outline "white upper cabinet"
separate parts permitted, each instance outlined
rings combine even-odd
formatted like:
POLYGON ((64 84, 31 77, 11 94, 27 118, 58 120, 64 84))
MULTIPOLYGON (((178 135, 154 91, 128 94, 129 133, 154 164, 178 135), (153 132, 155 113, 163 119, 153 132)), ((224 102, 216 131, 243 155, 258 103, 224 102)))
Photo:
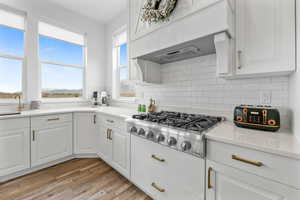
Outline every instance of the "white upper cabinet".
POLYGON ((295 71, 295 0, 236 0, 236 63, 235 70, 237 76, 261 74, 262 75, 287 74, 295 71))
POLYGON ((75 113, 74 116, 74 153, 77 154, 83 154, 96 153, 95 146, 96 131, 97 125, 96 114, 94 113, 75 113))

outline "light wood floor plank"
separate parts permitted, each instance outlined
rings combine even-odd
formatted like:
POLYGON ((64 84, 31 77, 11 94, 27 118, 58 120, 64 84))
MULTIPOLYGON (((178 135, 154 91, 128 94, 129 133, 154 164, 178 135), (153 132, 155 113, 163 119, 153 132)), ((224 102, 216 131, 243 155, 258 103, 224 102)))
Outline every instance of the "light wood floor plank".
POLYGON ((148 196, 136 187, 125 178, 100 159, 75 159, 70 161, 21 177, 15 179, 4 183, 0 183, 0 200, 152 200, 148 196))

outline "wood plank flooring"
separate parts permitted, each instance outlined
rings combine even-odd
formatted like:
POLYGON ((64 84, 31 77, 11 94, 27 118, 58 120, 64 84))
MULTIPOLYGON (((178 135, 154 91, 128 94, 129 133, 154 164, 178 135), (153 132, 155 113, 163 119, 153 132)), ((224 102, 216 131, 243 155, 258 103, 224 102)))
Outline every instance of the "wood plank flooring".
POLYGON ((0 200, 152 200, 150 198, 121 175, 103 161, 98 159, 75 159, 70 161, 45 169, 39 171, 7 182, 0 184, 0 200))

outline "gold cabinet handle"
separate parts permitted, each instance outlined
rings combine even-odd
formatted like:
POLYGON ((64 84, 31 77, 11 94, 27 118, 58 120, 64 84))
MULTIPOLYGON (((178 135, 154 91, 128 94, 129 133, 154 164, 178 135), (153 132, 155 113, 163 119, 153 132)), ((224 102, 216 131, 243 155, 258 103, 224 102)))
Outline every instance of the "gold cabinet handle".
POLYGON ((96 124, 96 120, 97 116, 95 114, 93 117, 93 123, 96 124))
POLYGON ((52 119, 48 119, 48 121, 57 121, 61 119, 59 118, 50 118, 52 119))
POLYGON ((163 189, 158 186, 154 183, 154 182, 150 185, 157 190, 162 193, 165 192, 165 189, 163 189))
POLYGON ((106 133, 107 137, 105 138, 109 139, 109 129, 107 129, 106 133))
POLYGON ((263 163, 261 162, 257 162, 249 160, 239 157, 235 155, 232 155, 232 159, 235 160, 248 164, 253 165, 259 167, 263 166, 263 163))
POLYGON ((212 189, 213 187, 211 183, 211 174, 213 170, 210 166, 209 168, 208 171, 208 179, 207 183, 208 185, 208 189, 212 189))
POLYGON ((112 129, 109 129, 109 139, 112 140, 112 129))
POLYGON ((35 141, 36 137, 34 129, 32 132, 32 141, 35 141))
POLYGON ((240 49, 237 53, 238 55, 238 69, 242 69, 242 52, 240 49))
POLYGON ((160 162, 165 162, 165 159, 158 158, 156 155, 152 155, 151 157, 156 160, 160 162))

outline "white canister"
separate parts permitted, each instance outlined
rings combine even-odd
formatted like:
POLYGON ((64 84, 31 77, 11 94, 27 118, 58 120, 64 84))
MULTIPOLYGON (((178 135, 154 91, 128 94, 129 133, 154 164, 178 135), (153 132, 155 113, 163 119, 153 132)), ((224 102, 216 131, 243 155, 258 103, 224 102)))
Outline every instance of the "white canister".
POLYGON ((40 109, 41 103, 41 101, 39 100, 34 100, 32 101, 31 101, 30 105, 30 109, 33 110, 40 109))

